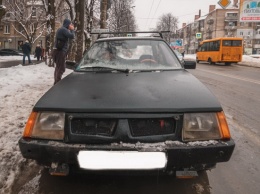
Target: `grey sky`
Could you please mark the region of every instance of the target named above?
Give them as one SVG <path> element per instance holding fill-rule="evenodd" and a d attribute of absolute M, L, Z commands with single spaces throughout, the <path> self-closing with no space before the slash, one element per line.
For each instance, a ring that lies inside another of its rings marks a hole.
<path fill-rule="evenodd" d="M 177 26 L 181 27 L 183 22 L 184 23 L 189 23 L 194 21 L 194 16 L 199 14 L 199 10 L 201 10 L 201 12 L 202 16 L 208 13 L 209 11 L 209 5 L 216 5 L 217 9 L 221 7 L 217 4 L 219 0 L 135 0 L 135 4 L 134 11 L 139 29 L 140 30 L 149 30 L 149 28 L 154 28 L 156 25 L 158 17 L 165 13 L 171 13 L 179 19 L 179 25 Z M 231 1 L 231 4 L 233 4 L 233 1 Z"/>

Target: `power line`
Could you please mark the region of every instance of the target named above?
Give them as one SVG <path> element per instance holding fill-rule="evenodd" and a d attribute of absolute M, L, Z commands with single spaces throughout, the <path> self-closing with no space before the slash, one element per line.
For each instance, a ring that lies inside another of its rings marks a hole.
<path fill-rule="evenodd" d="M 149 19 L 150 15 L 154 2 L 154 0 L 153 0 L 149 13 L 148 17 Z M 146 22 L 146 27 L 147 25 L 148 19 Z"/>
<path fill-rule="evenodd" d="M 153 17 L 155 17 L 155 15 L 162 0 L 160 0 L 158 4 L 154 14 Z M 148 27 L 149 29 L 151 22 L 150 20 Z"/>

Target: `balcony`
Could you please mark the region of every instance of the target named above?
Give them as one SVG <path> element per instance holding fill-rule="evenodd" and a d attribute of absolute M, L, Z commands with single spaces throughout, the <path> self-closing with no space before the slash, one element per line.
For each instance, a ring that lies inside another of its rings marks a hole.
<path fill-rule="evenodd" d="M 225 26 L 225 30 L 228 30 L 233 31 L 237 30 L 237 26 Z"/>
<path fill-rule="evenodd" d="M 260 34 L 255 34 L 254 37 L 254 39 L 260 39 Z"/>
<path fill-rule="evenodd" d="M 260 48 L 260 44 L 254 44 L 254 48 Z"/>
<path fill-rule="evenodd" d="M 208 21 L 207 19 L 207 24 L 212 25 L 214 23 L 214 19 L 209 19 Z"/>
<path fill-rule="evenodd" d="M 236 16 L 227 16 L 225 17 L 225 21 L 237 21 L 238 19 L 238 15 Z"/>
<path fill-rule="evenodd" d="M 207 28 L 206 31 L 208 33 L 212 33 L 213 31 L 213 29 L 211 28 Z"/>
<path fill-rule="evenodd" d="M 212 35 L 206 35 L 206 37 L 204 38 L 208 39 L 212 39 Z"/>

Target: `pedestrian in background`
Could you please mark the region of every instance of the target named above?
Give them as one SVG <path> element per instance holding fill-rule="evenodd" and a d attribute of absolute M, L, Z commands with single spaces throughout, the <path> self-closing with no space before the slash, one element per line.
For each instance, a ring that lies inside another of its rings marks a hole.
<path fill-rule="evenodd" d="M 42 45 L 41 50 L 41 60 L 44 60 L 45 50 Z"/>
<path fill-rule="evenodd" d="M 185 55 L 185 51 L 183 51 L 182 54 L 183 58 Z"/>
<path fill-rule="evenodd" d="M 37 59 L 37 61 L 39 61 L 42 53 L 42 50 L 39 44 L 38 44 L 35 49 L 35 55 Z"/>
<path fill-rule="evenodd" d="M 54 84 L 55 84 L 61 80 L 62 76 L 65 71 L 66 66 L 65 62 L 69 46 L 68 42 L 70 38 L 71 39 L 74 39 L 75 36 L 74 27 L 70 20 L 69 19 L 65 19 L 63 22 L 63 26 L 57 30 L 55 40 L 55 47 L 53 51 L 53 59 L 56 64 L 55 68 L 54 77 Z"/>
<path fill-rule="evenodd" d="M 28 57 L 28 63 L 31 64 L 32 63 L 31 60 L 30 56 L 31 50 L 31 45 L 30 45 L 28 40 L 27 39 L 23 45 L 22 44 L 23 58 L 23 65 L 25 65 L 25 58 Z"/>

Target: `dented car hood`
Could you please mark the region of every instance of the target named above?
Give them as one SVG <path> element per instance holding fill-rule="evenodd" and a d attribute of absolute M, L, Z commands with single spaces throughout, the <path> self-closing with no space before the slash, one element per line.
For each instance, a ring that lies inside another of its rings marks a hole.
<path fill-rule="evenodd" d="M 53 87 L 47 92 L 43 96 L 34 107 L 34 111 L 53 111 L 76 112 L 99 113 L 172 113 L 195 112 L 202 112 L 221 111 L 222 109 L 220 104 L 214 95 L 195 77 L 185 70 L 175 70 L 173 71 L 125 73 L 119 72 L 114 73 L 110 72 L 74 72 L 70 74 Z"/>

